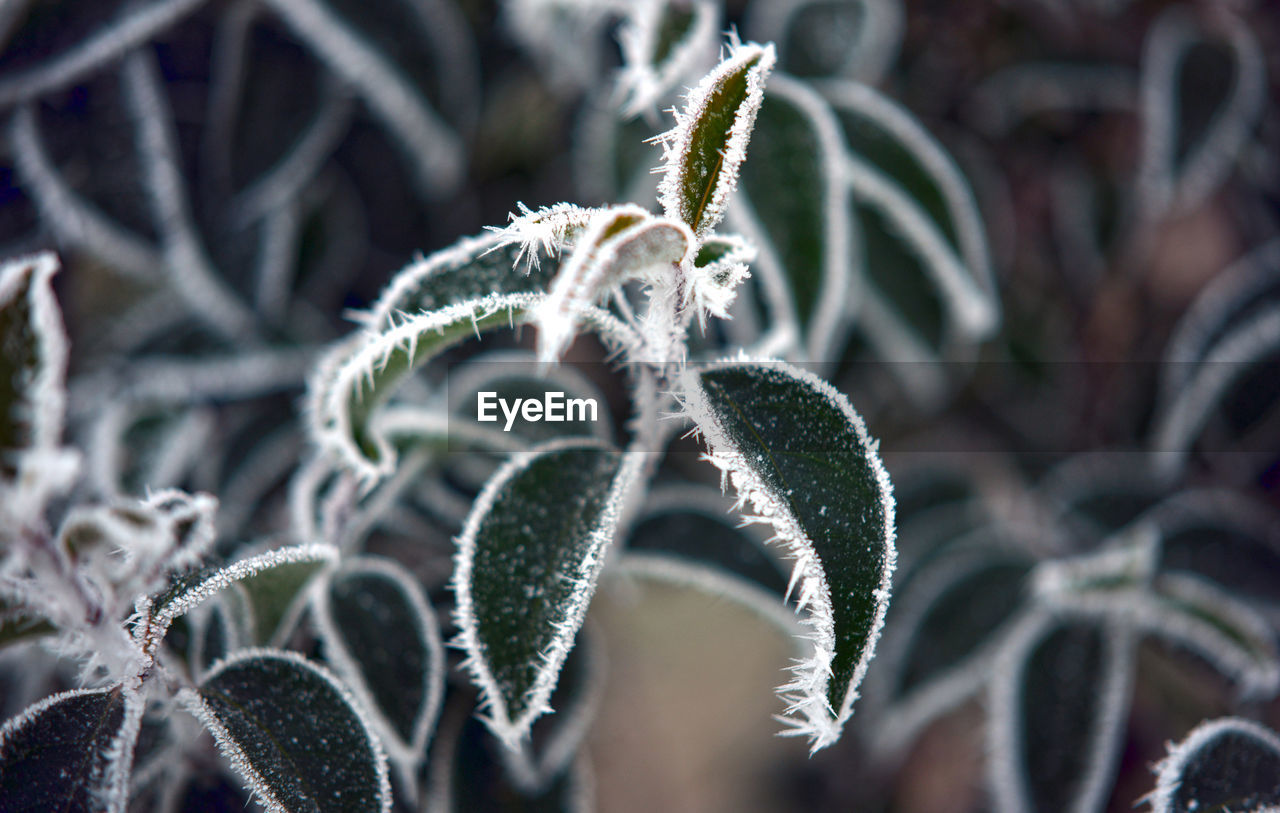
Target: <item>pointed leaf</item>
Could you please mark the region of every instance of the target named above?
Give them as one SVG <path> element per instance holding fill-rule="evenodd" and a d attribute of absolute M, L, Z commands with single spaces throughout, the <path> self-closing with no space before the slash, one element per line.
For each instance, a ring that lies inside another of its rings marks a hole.
<path fill-rule="evenodd" d="M 1280 806 L 1280 787 L 1275 779 L 1280 775 L 1280 739 L 1275 732 L 1255 722 L 1237 718 L 1223 718 L 1201 723 L 1184 740 L 1172 746 L 1169 754 L 1156 766 L 1157 784 L 1155 791 L 1147 798 L 1153 813 L 1194 813 L 1198 811 L 1252 811 L 1273 810 Z"/>
<path fill-rule="evenodd" d="M 12 813 L 45 813 L 56 810 L 109 810 L 113 813 L 124 810 L 124 791 L 133 752 L 141 703 L 136 697 L 129 701 L 120 686 L 105 689 L 75 690 L 45 698 L 0 727 L 0 807 Z"/>
<path fill-rule="evenodd" d="M 846 398 L 816 376 L 780 363 L 741 361 L 686 372 L 682 388 L 687 410 L 710 447 L 709 457 L 738 491 L 740 502 L 750 501 L 759 519 L 772 524 L 788 556 L 796 560 L 791 582 L 799 588 L 797 604 L 805 613 L 815 648 L 811 658 L 795 667 L 796 679 L 779 690 L 790 706 L 786 720 L 796 734 L 809 736 L 815 749 L 833 743 L 848 717 L 874 650 L 888 603 L 894 560 L 894 502 L 888 477 L 863 423 Z"/>
<path fill-rule="evenodd" d="M 312 596 L 315 623 L 324 644 L 325 657 L 367 709 L 394 761 L 415 765 L 425 756 L 427 743 L 438 716 L 444 688 L 444 654 L 437 621 L 418 583 L 401 567 L 391 560 L 362 557 L 345 561 Z"/>
<path fill-rule="evenodd" d="M 1133 635 L 1122 626 L 1088 619 L 1054 618 L 1046 613 L 1027 614 L 995 668 L 990 691 L 991 720 L 989 773 L 991 788 L 999 809 L 1051 813 L 1089 813 L 1103 808 L 1111 790 L 1133 679 Z"/>
<path fill-rule="evenodd" d="M 764 84 L 776 60 L 772 45 L 742 44 L 731 40 L 729 55 L 687 95 L 684 110 L 677 113 L 675 127 L 658 138 L 663 147 L 664 174 L 660 187 L 660 201 L 666 216 L 686 223 L 699 237 L 710 233 L 723 217 L 726 204 L 737 183 L 739 170 L 745 157 L 755 119 L 763 98 Z"/>
<path fill-rule="evenodd" d="M 244 650 L 214 667 L 195 692 L 186 692 L 186 705 L 212 733 L 221 751 L 269 813 L 349 813 L 390 810 L 392 802 L 385 757 L 377 739 L 347 690 L 330 673 L 293 653 L 268 650 Z"/>
<path fill-rule="evenodd" d="M 544 712 L 568 652 L 581 625 L 618 520 L 619 500 L 634 474 L 636 461 L 594 441 L 573 439 L 552 442 L 516 456 L 493 477 L 475 503 L 458 542 L 453 585 L 457 596 L 456 621 L 460 631 L 458 642 L 468 656 L 467 664 L 489 710 L 486 723 L 512 749 L 527 735 L 534 720 Z"/>

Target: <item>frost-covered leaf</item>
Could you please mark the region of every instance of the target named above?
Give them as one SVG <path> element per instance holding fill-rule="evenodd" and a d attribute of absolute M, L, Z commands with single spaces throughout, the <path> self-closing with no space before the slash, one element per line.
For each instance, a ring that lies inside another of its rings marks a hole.
<path fill-rule="evenodd" d="M 990 692 L 990 741 L 989 780 L 999 810 L 1089 813 L 1103 808 L 1111 790 L 1125 724 L 1134 671 L 1133 635 L 1123 624 L 1033 612 L 1025 617 L 994 668 Z"/>
<path fill-rule="evenodd" d="M 50 475 L 44 469 L 54 463 L 63 428 L 67 342 L 60 309 L 52 291 L 51 278 L 59 268 L 58 259 L 50 252 L 9 261 L 0 266 L 0 390 L 0 478 L 20 486 L 23 476 L 37 478 Z M 39 506 L 23 509 L 39 512 Z"/>
<path fill-rule="evenodd" d="M 720 4 L 707 0 L 645 0 L 634 3 L 618 36 L 625 64 L 618 78 L 618 93 L 623 99 L 622 115 L 629 118 L 653 111 L 668 94 L 713 60 L 720 27 Z"/>
<path fill-rule="evenodd" d="M 1212 17 L 1219 30 L 1203 30 L 1189 6 L 1175 4 L 1161 13 L 1149 30 L 1144 47 L 1141 87 L 1143 140 L 1137 189 L 1147 217 L 1196 208 L 1226 178 L 1249 138 L 1263 108 L 1267 85 L 1264 52 L 1248 23 L 1233 13 Z M 1228 51 L 1228 66 L 1205 64 L 1192 58 L 1198 47 L 1215 40 Z M 1185 81 L 1187 72 L 1192 72 L 1192 83 Z"/>
<path fill-rule="evenodd" d="M 146 614 L 146 622 L 138 632 L 143 638 L 147 650 L 153 652 L 174 621 L 232 584 L 241 583 L 248 592 L 259 636 L 264 639 L 271 635 L 301 586 L 323 564 L 337 560 L 338 550 L 330 545 L 314 544 L 282 548 L 246 558 L 220 568 L 209 568 L 188 572 L 176 578 L 168 589 L 153 598 L 141 600 L 140 607 Z"/>
<path fill-rule="evenodd" d="M 491 479 L 473 506 L 458 542 L 453 585 L 457 596 L 456 622 L 460 630 L 458 643 L 467 654 L 467 665 L 483 695 L 489 727 L 513 750 L 526 737 L 534 720 L 545 712 L 560 671 L 584 617 L 619 519 L 620 501 L 639 463 L 595 441 L 573 439 L 551 442 L 516 456 Z"/>
<path fill-rule="evenodd" d="M 1280 808 L 1280 738 L 1271 730 L 1255 722 L 1237 718 L 1223 718 L 1201 723 L 1180 742 L 1172 746 L 1169 754 L 1155 767 L 1157 782 L 1154 792 L 1145 799 L 1154 813 L 1194 813 L 1198 811 L 1265 811 Z"/>
<path fill-rule="evenodd" d="M 63 692 L 40 701 L 0 727 L 0 807 L 12 813 L 46 813 L 50 811 L 78 811 L 101 810 L 124 813 L 127 785 L 141 710 L 141 699 L 117 686 L 111 688 Z"/>
<path fill-rule="evenodd" d="M 862 421 L 844 396 L 815 376 L 780 363 L 741 361 L 686 372 L 682 388 L 686 408 L 710 448 L 709 458 L 736 488 L 741 503 L 750 502 L 758 520 L 772 525 L 786 554 L 795 560 L 791 582 L 814 645 L 812 656 L 794 667 L 795 680 L 779 689 L 789 706 L 785 719 L 794 733 L 810 737 L 815 750 L 834 742 L 848 716 L 872 656 L 888 604 L 894 560 L 894 502 L 888 477 Z"/>
<path fill-rule="evenodd" d="M 184 692 L 187 705 L 213 735 L 220 750 L 269 813 L 390 811 L 392 801 L 385 758 L 378 740 L 350 693 L 329 672 L 291 652 L 268 650 L 245 650 L 214 666 L 196 690 Z"/>
<path fill-rule="evenodd" d="M 838 177 L 842 150 L 838 122 L 825 102 L 806 85 L 780 75 L 771 80 L 757 119 L 751 147 L 752 158 L 742 166 L 741 193 L 730 208 L 729 221 L 759 252 L 754 268 L 772 321 L 797 325 L 808 357 L 823 361 L 834 351 L 837 333 L 859 296 L 860 275 L 855 273 L 849 197 Z"/>
<path fill-rule="evenodd" d="M 892 65 L 899 51 L 905 26 L 904 4 L 899 0 L 775 0 L 767 3 L 754 3 L 749 6 L 745 30 L 758 41 L 772 41 L 778 44 L 780 68 L 796 77 L 845 76 L 875 85 Z"/>
<path fill-rule="evenodd" d="M 596 212 L 574 241 L 572 253 L 562 264 L 545 300 L 539 304 L 534 314 L 534 323 L 538 329 L 538 359 L 547 362 L 558 360 L 578 332 L 578 313 L 600 302 L 609 294 L 633 279 L 649 280 L 656 285 L 669 286 L 688 264 L 698 242 L 689 228 L 679 221 L 654 217 L 637 205 L 619 205 Z"/>
<path fill-rule="evenodd" d="M 388 330 L 404 315 L 436 310 L 494 293 L 537 293 L 546 291 L 558 267 L 558 262 L 542 268 L 542 261 L 562 249 L 578 219 L 563 211 L 540 210 L 536 213 L 526 211 L 527 218 L 514 218 L 511 226 L 461 240 L 407 266 L 395 275 L 366 314 L 359 314 L 360 321 L 374 330 Z M 584 223 L 589 213 L 582 215 Z"/>
<path fill-rule="evenodd" d="M 94 568 L 124 592 L 132 594 L 152 592 L 161 588 L 169 575 L 197 566 L 213 544 L 215 536 L 214 517 L 218 502 L 211 495 L 165 490 L 151 494 L 146 500 L 93 506 L 78 506 L 68 513 L 58 533 L 58 544 L 79 562 Z"/>
<path fill-rule="evenodd" d="M 699 237 L 710 233 L 723 217 L 728 198 L 737 186 L 739 170 L 745 158 L 753 126 L 763 98 L 764 85 L 776 59 L 772 45 L 740 44 L 735 38 L 730 42 L 730 54 L 688 94 L 683 111 L 677 112 L 675 127 L 657 138 L 663 147 L 664 170 L 660 190 L 660 202 L 667 217 L 686 223 Z"/>
<path fill-rule="evenodd" d="M 446 348 L 470 336 L 528 321 L 535 306 L 546 299 L 541 292 L 545 277 L 536 272 L 522 274 L 511 268 L 522 251 L 523 242 L 492 234 L 464 241 L 404 270 L 390 285 L 365 321 L 371 332 L 350 338 L 336 346 L 317 367 L 309 386 L 309 421 L 313 438 L 355 471 L 367 485 L 395 470 L 395 453 L 388 440 L 369 431 L 371 417 L 412 372 Z M 628 341 L 631 332 L 611 315 L 594 307 L 576 314 L 600 332 L 605 342 L 616 346 Z"/>
<path fill-rule="evenodd" d="M 324 646 L 325 657 L 366 708 L 393 762 L 411 771 L 426 754 L 426 746 L 438 716 L 444 688 L 444 655 L 438 624 L 419 584 L 401 567 L 391 560 L 362 557 L 348 560 L 327 577 L 323 585 L 312 594 L 311 608 Z"/>

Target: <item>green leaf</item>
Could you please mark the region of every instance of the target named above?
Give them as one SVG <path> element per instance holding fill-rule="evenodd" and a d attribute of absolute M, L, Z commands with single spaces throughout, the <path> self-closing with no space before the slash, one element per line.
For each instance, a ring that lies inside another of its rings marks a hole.
<path fill-rule="evenodd" d="M 1109 797 L 1126 720 L 1134 669 L 1134 637 L 1125 624 L 1112 624 L 1094 618 L 1033 613 L 1025 617 L 994 669 L 990 693 L 992 755 L 988 762 L 992 791 L 999 809 L 1052 813 L 1085 813 L 1102 809 Z"/>
<path fill-rule="evenodd" d="M 667 217 L 684 222 L 700 237 L 710 233 L 723 217 L 729 195 L 736 188 L 739 170 L 744 160 L 755 119 L 763 98 L 764 84 L 775 61 L 774 46 L 738 43 L 735 38 L 731 42 L 729 55 L 687 95 L 684 110 L 676 113 L 675 127 L 657 138 L 663 145 L 664 176 L 659 188 L 660 202 Z"/>
<path fill-rule="evenodd" d="M 1275 779 L 1280 775 L 1280 739 L 1275 732 L 1255 722 L 1237 718 L 1223 718 L 1201 723 L 1156 766 L 1157 786 L 1149 799 L 1153 813 L 1193 813 L 1197 811 L 1257 811 L 1274 809 L 1280 805 L 1280 787 Z"/>
<path fill-rule="evenodd" d="M 65 371 L 67 356 L 67 343 L 60 310 L 52 290 L 51 279 L 60 266 L 53 253 L 43 253 L 10 261 L 0 266 L 0 441 L 0 478 L 11 482 L 17 480 L 27 467 L 39 467 L 58 447 L 62 435 L 65 404 Z"/>
<path fill-rule="evenodd" d="M 546 291 L 558 267 L 558 263 L 530 263 L 526 273 L 515 272 L 521 260 L 521 245 L 508 243 L 501 234 L 487 233 L 480 236 L 465 238 L 409 265 L 396 274 L 361 321 L 375 331 L 392 328 L 401 315 L 438 310 L 451 305 L 480 298 L 492 293 L 538 293 Z"/>
<path fill-rule="evenodd" d="M 195 692 L 186 692 L 186 703 L 216 739 L 219 749 L 270 813 L 362 813 L 390 811 L 392 802 L 385 758 L 378 741 L 347 690 L 325 670 L 290 652 L 246 649 L 214 667 Z"/>
<path fill-rule="evenodd" d="M 453 585 L 457 596 L 456 621 L 460 631 L 457 643 L 467 654 L 467 665 L 483 695 L 489 727 L 513 750 L 526 737 L 534 720 L 549 709 L 547 703 L 585 615 L 617 523 L 620 499 L 634 476 L 637 462 L 593 440 L 570 439 L 551 442 L 517 455 L 491 479 L 475 503 L 458 542 Z"/>
<path fill-rule="evenodd" d="M 809 736 L 815 749 L 834 743 L 848 717 L 871 658 L 888 605 L 894 560 L 894 503 L 889 479 L 862 421 L 844 396 L 816 376 L 778 362 L 740 361 L 687 371 L 682 385 L 686 408 L 710 448 L 709 460 L 722 470 L 737 490 L 741 504 L 750 501 L 758 519 L 772 525 L 788 556 L 796 560 L 791 582 L 799 589 L 797 603 L 813 633 L 814 655 L 794 668 L 795 679 L 778 691 L 789 704 L 785 720 L 795 734 Z"/>
<path fill-rule="evenodd" d="M 66 691 L 40 701 L 0 727 L 0 807 L 8 813 L 46 813 L 54 811 L 124 810 L 124 797 L 140 707 L 128 712 L 125 692 L 118 686 L 104 689 Z M 125 725 L 132 715 L 134 726 Z"/>
<path fill-rule="evenodd" d="M 438 716 L 444 689 L 444 655 L 438 623 L 418 583 L 403 568 L 391 560 L 363 557 L 348 560 L 328 577 L 322 588 L 314 592 L 311 604 L 327 660 L 365 706 L 394 762 L 415 766 L 426 754 L 426 746 Z"/>

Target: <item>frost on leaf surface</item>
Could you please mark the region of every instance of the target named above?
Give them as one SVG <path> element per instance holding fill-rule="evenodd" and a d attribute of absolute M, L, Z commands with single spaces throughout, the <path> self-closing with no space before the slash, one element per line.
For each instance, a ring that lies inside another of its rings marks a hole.
<path fill-rule="evenodd" d="M 69 691 L 43 700 L 7 722 L 0 729 L 0 804 L 7 813 L 44 813 L 51 811 L 96 809 L 107 766 L 107 754 L 125 721 L 125 701 L 119 687 L 111 689 Z"/>
<path fill-rule="evenodd" d="M 816 376 L 778 362 L 741 361 L 686 372 L 684 394 L 687 409 L 710 448 L 708 459 L 723 471 L 743 502 L 750 502 L 758 520 L 773 525 L 777 540 L 795 561 L 790 588 L 814 644 L 813 656 L 793 667 L 795 679 L 778 690 L 789 705 L 784 719 L 796 734 L 810 737 L 815 750 L 834 742 L 848 717 L 875 647 L 887 607 L 894 561 L 894 504 L 890 483 L 874 442 L 846 398 Z"/>
<path fill-rule="evenodd" d="M 517 456 L 495 474 L 476 501 L 459 538 L 455 564 L 456 620 L 461 632 L 456 643 L 466 651 L 468 665 L 487 705 L 489 727 L 513 748 L 528 734 L 534 720 L 548 710 L 548 702 L 583 619 L 616 527 L 621 493 L 630 479 L 624 455 L 595 441 L 575 439 L 551 442 Z"/>
<path fill-rule="evenodd" d="M 1276 783 L 1280 772 L 1280 738 L 1272 731 L 1254 722 L 1237 718 L 1225 718 L 1202 723 L 1181 742 L 1173 746 L 1168 756 L 1156 766 L 1158 776 L 1156 789 L 1147 799 L 1154 813 L 1186 813 L 1215 810 L 1273 810 L 1280 806 L 1280 786 Z"/>
<path fill-rule="evenodd" d="M 264 650 L 245 650 L 214 667 L 187 703 L 215 737 L 221 751 L 270 813 L 348 813 L 390 810 L 391 802 L 385 755 L 347 690 L 326 671 L 291 652 Z"/>
<path fill-rule="evenodd" d="M 734 41 L 730 47 L 730 54 L 687 95 L 684 111 L 677 112 L 675 127 L 657 138 L 663 146 L 663 177 L 659 189 L 660 202 L 666 215 L 684 222 L 700 236 L 708 234 L 722 219 L 728 198 L 735 188 L 757 113 L 763 100 L 764 84 L 775 60 L 773 45 L 741 44 Z"/>

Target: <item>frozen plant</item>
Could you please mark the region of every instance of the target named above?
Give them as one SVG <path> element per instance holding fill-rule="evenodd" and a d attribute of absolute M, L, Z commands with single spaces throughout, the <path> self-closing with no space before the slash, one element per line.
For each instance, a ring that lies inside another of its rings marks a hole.
<path fill-rule="evenodd" d="M 294 485 L 294 543 L 214 565 L 216 499 L 207 494 L 161 490 L 140 501 L 65 506 L 79 474 L 79 456 L 61 445 L 66 341 L 50 283 L 58 262 L 51 253 L 15 260 L 2 269 L 0 310 L 7 363 L 4 424 L 4 551 L 0 589 L 12 634 L 39 634 L 54 651 L 81 664 L 79 687 L 39 701 L 0 728 L 0 797 L 11 810 L 164 808 L 178 791 L 165 766 L 181 751 L 184 727 L 172 718 L 188 713 L 211 734 L 223 756 L 259 802 L 272 811 L 390 811 L 394 792 L 413 803 L 448 805 L 449 779 L 422 780 L 427 747 L 441 714 L 447 663 L 435 614 L 418 581 L 392 561 L 354 553 L 349 535 L 426 448 L 445 443 L 510 455 L 480 488 L 458 535 L 452 582 L 456 646 L 479 693 L 481 718 L 505 748 L 508 775 L 528 792 L 542 792 L 573 760 L 590 694 L 575 688 L 590 667 L 576 651 L 589 603 L 606 568 L 655 574 L 778 607 L 764 612 L 798 635 L 799 656 L 780 692 L 786 734 L 804 736 L 814 751 L 834 743 L 851 714 L 884 618 L 895 557 L 893 495 L 875 443 L 846 397 L 811 372 L 737 350 L 726 360 L 695 358 L 690 333 L 726 316 L 755 254 L 748 240 L 717 231 L 734 191 L 775 57 L 773 48 L 730 38 L 725 58 L 688 93 L 661 145 L 661 215 L 636 205 L 521 207 L 510 223 L 421 259 L 394 278 L 355 333 L 319 360 L 311 380 L 306 421 L 320 454 Z M 555 366 L 581 333 L 598 335 L 629 384 L 632 417 L 623 449 L 604 435 L 506 439 L 408 396 L 410 374 L 469 336 L 525 324 L 537 331 L 531 379 L 584 387 Z M 769 526 L 777 557 L 792 563 L 785 596 L 770 596 L 679 558 L 620 551 L 665 450 L 681 431 L 700 437 L 744 521 Z M 290 648 L 305 614 L 328 667 Z M 551 738 L 533 736 L 534 724 L 568 694 L 565 721 Z M 788 599 L 801 617 L 797 625 L 781 610 Z"/>

